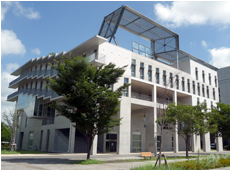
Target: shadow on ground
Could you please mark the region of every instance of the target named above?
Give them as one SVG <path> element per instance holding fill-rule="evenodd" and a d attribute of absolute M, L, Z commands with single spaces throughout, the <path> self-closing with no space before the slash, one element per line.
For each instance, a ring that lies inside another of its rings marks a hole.
<path fill-rule="evenodd" d="M 10 158 L 8 159 L 6 158 L 3 160 L 2 161 L 13 163 L 21 163 L 36 164 L 71 164 L 75 161 L 74 160 L 59 158 L 41 158 L 35 157 L 37 158 Z"/>

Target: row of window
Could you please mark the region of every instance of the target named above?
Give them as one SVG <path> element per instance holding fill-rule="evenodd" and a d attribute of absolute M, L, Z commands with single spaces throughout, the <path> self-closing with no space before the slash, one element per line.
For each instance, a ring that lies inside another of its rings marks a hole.
<path fill-rule="evenodd" d="M 195 72 L 196 80 L 199 80 L 198 72 L 198 68 L 196 66 L 195 68 Z M 208 75 L 209 85 L 212 85 L 212 81 L 211 78 L 212 80 L 211 74 L 210 72 Z M 205 72 L 206 71 L 202 70 L 202 80 L 204 84 L 205 82 Z M 217 87 L 217 76 L 215 76 L 215 87 Z"/>
<path fill-rule="evenodd" d="M 23 89 L 28 89 L 32 90 L 33 85 L 33 81 L 29 82 L 31 83 L 27 83 L 24 87 L 24 85 L 18 88 L 18 90 Z M 48 82 L 45 81 L 44 83 L 44 81 L 40 81 L 40 88 L 39 89 L 42 90 L 43 89 L 43 85 L 44 85 Z M 38 90 L 38 82 L 36 80 L 34 88 L 36 90 Z M 45 89 L 48 90 L 48 89 L 47 85 Z"/>
<path fill-rule="evenodd" d="M 43 69 L 43 64 L 39 64 L 41 65 L 35 65 L 34 70 L 33 67 L 32 67 L 28 70 L 25 72 L 32 72 L 35 71 L 34 72 L 38 71 L 42 71 L 43 70 L 42 67 Z M 47 62 L 45 65 L 45 69 L 47 72 L 49 64 Z M 53 66 L 53 63 L 52 64 Z"/>
<path fill-rule="evenodd" d="M 197 101 L 197 105 L 200 104 L 200 100 L 198 96 Z M 211 108 L 213 107 L 213 101 L 210 102 Z M 206 104 L 206 99 L 204 101 Z"/>
<path fill-rule="evenodd" d="M 173 73 L 170 73 L 169 76 L 169 84 L 167 84 L 167 79 L 166 70 L 163 70 L 163 78 L 162 76 L 163 84 L 164 86 L 168 86 L 171 88 L 173 88 L 175 83 L 176 87 L 176 89 L 179 89 L 180 85 L 179 80 L 179 76 L 177 73 L 175 76 L 176 79 L 174 83 L 173 79 L 174 79 Z M 133 77 L 136 77 L 136 60 L 132 59 L 131 72 Z M 140 64 L 140 79 L 144 79 L 144 64 L 142 61 Z M 159 68 L 156 68 L 155 79 L 156 77 L 156 83 L 159 84 L 160 84 L 160 75 Z M 150 64 L 148 67 L 148 81 L 152 81 L 152 67 Z M 186 81 L 184 77 L 182 77 L 181 84 L 182 91 L 185 91 L 185 85 Z M 196 94 L 196 88 L 195 81 L 192 81 L 192 93 L 195 94 Z M 190 79 L 187 79 L 187 92 L 190 93 L 191 93 L 190 86 Z M 197 93 L 200 97 L 200 85 L 201 84 L 197 83 Z M 202 86 L 202 96 L 205 97 L 205 92 L 204 83 Z M 209 97 L 209 86 L 206 87 L 206 93 L 208 99 Z M 213 98 L 215 101 L 215 88 L 213 88 Z M 215 81 L 217 81 L 216 79 L 216 75 L 215 77 Z M 216 85 L 217 87 L 217 84 Z"/>

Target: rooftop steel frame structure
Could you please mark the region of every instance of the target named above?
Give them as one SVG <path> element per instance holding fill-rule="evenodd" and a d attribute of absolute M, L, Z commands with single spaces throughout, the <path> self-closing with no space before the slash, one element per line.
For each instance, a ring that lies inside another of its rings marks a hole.
<path fill-rule="evenodd" d="M 179 63 L 187 60 L 191 59 L 214 70 L 218 70 L 217 68 L 189 54 L 179 49 L 179 35 L 166 28 L 150 19 L 127 6 L 124 5 L 119 8 L 113 12 L 106 16 L 105 16 L 103 21 L 98 35 L 108 39 L 110 43 L 113 38 L 117 46 L 118 43 L 115 37 L 116 32 L 119 27 L 127 31 L 147 40 L 151 42 L 151 54 L 153 59 L 159 59 L 165 61 L 171 65 L 176 65 L 177 69 L 179 69 Z"/>

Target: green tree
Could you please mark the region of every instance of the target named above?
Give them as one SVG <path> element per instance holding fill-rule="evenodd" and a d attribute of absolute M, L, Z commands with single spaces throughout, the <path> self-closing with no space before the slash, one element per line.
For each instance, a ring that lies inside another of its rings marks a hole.
<path fill-rule="evenodd" d="M 167 116 L 168 121 L 174 124 L 174 125 L 178 124 L 176 131 L 177 129 L 178 134 L 182 136 L 185 141 L 186 145 L 186 157 L 188 157 L 189 143 L 190 138 L 193 134 L 202 135 L 208 132 L 209 131 L 213 131 L 217 127 L 213 126 L 210 126 L 208 119 L 209 114 L 207 113 L 208 109 L 207 108 L 206 103 L 204 103 L 194 106 L 181 104 L 179 103 L 176 105 L 173 103 L 168 106 L 166 110 Z"/>
<path fill-rule="evenodd" d="M 120 124 L 120 118 L 115 118 L 118 112 L 119 99 L 121 96 L 123 91 L 126 90 L 129 84 L 125 84 L 117 89 L 112 91 L 112 87 L 118 80 L 123 74 L 125 70 L 125 67 L 119 68 L 115 68 L 115 64 L 111 64 L 99 66 L 95 66 L 87 62 L 86 58 L 77 56 L 73 58 L 67 57 L 63 57 L 62 62 L 54 61 L 58 64 L 52 66 L 52 68 L 58 71 L 58 79 L 53 79 L 49 78 L 49 82 L 48 87 L 55 91 L 58 95 L 63 96 L 62 104 L 58 103 L 53 103 L 52 107 L 59 111 L 60 114 L 68 118 L 73 122 L 75 122 L 75 125 L 78 130 L 85 135 L 87 142 L 87 159 L 90 159 L 90 154 L 91 148 L 95 135 L 99 135 L 107 132 L 111 130 L 111 128 Z"/>
<path fill-rule="evenodd" d="M 224 138 L 229 139 L 230 139 L 230 127 L 229 129 L 230 121 L 230 106 L 229 104 L 221 103 L 217 103 L 217 107 L 213 107 L 212 110 L 212 114 L 210 116 L 210 121 L 212 124 L 216 124 L 218 127 L 216 135 L 222 135 Z"/>
<path fill-rule="evenodd" d="M 11 138 L 11 130 L 8 128 L 4 122 L 1 122 L 1 141 L 10 142 Z"/>

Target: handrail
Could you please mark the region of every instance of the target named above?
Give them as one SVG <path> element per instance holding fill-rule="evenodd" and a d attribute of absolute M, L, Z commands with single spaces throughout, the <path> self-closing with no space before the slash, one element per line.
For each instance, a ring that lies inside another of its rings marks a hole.
<path fill-rule="evenodd" d="M 152 101 L 152 96 L 150 95 L 146 95 L 138 93 L 132 92 L 131 94 L 131 98 L 134 98 L 148 101 Z"/>

